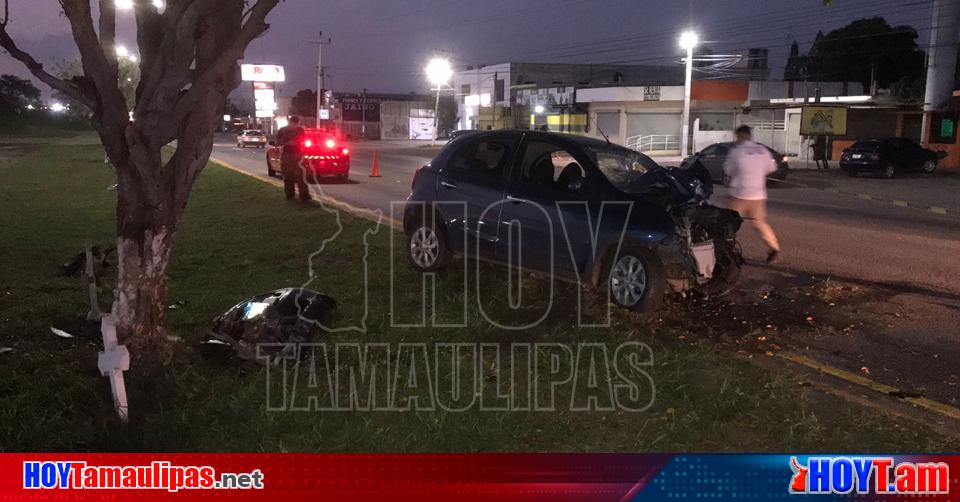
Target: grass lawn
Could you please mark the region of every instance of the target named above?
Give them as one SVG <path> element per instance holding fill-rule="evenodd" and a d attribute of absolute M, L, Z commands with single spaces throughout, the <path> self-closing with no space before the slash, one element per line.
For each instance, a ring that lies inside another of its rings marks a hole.
<path fill-rule="evenodd" d="M 115 193 L 106 189 L 113 182 L 99 146 L 46 144 L 0 170 L 0 346 L 14 349 L 0 354 L 0 392 L 6 399 L 0 411 L 0 451 L 86 450 L 163 451 L 747 451 L 928 451 L 957 447 L 933 433 L 822 394 L 786 376 L 763 371 L 686 332 L 684 338 L 632 314 L 615 311 L 611 328 L 576 328 L 576 289 L 556 284 L 557 305 L 539 327 L 523 331 L 501 330 L 485 319 L 476 299 L 479 292 L 486 315 L 499 320 L 537 318 L 550 288 L 544 279 L 524 277 L 525 308 L 513 312 L 508 305 L 503 268 L 484 265 L 468 274 L 467 328 L 391 328 L 390 280 L 390 230 L 356 218 L 284 201 L 280 190 L 215 165 L 206 170 L 198 182 L 180 233 L 171 271 L 173 290 L 170 301 L 184 305 L 170 312 L 171 329 L 191 348 L 203 339 L 214 317 L 245 297 L 286 286 L 307 286 L 333 295 L 340 303 L 335 326 L 344 327 L 362 322 L 364 237 L 369 245 L 370 300 L 365 333 L 347 331 L 323 335 L 327 342 L 482 342 L 508 348 L 511 342 L 565 343 L 596 342 L 613 350 L 624 341 L 644 342 L 652 349 L 653 365 L 646 370 L 657 387 L 653 405 L 645 411 L 572 411 L 565 405 L 552 412 L 526 411 L 266 411 L 266 368 L 231 360 L 209 359 L 191 350 L 155 381 L 127 378 L 132 420 L 125 426 L 114 418 L 108 383 L 96 370 L 98 337 L 57 338 L 48 327 L 71 327 L 88 312 L 83 280 L 58 276 L 58 266 L 80 250 L 81 242 L 112 243 Z M 420 308 L 419 276 L 397 259 L 394 312 L 399 320 L 411 321 Z M 464 300 L 463 271 L 455 269 L 438 280 L 438 317 L 454 319 Z M 484 396 L 494 393 L 499 367 L 497 358 L 485 353 L 481 367 Z M 305 384 L 297 387 L 323 401 L 325 390 Z M 316 278 L 308 282 L 310 256 L 323 249 L 313 260 Z M 563 387 L 557 402 L 570 402 L 572 390 Z M 400 356 L 403 371 L 416 365 Z M 588 317 L 603 311 L 591 302 Z"/>

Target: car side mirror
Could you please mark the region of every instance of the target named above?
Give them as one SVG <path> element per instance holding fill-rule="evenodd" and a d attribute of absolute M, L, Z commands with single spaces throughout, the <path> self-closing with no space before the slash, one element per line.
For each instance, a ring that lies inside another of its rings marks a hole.
<path fill-rule="evenodd" d="M 584 186 L 584 178 L 575 178 L 568 183 L 568 190 L 576 192 L 582 190 Z"/>
<path fill-rule="evenodd" d="M 276 146 L 276 142 L 274 141 L 270 141 L 268 142 L 269 146 Z"/>

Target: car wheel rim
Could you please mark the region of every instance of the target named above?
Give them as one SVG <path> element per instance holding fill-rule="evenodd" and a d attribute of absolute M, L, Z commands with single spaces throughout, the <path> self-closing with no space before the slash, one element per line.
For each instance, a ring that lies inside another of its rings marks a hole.
<path fill-rule="evenodd" d="M 892 177 L 894 174 L 894 168 L 892 165 L 888 165 L 885 169 L 884 174 L 887 177 Z"/>
<path fill-rule="evenodd" d="M 432 229 L 425 227 L 421 227 L 415 231 L 410 242 L 410 250 L 411 256 L 415 264 L 423 268 L 429 268 L 435 264 L 439 255 L 439 240 L 436 232 Z"/>
<path fill-rule="evenodd" d="M 926 161 L 924 164 L 923 169 L 924 171 L 929 173 L 930 172 L 934 171 L 936 166 L 935 162 L 931 161 Z"/>
<path fill-rule="evenodd" d="M 646 276 L 645 269 L 641 261 L 636 256 L 625 256 L 616 263 L 611 273 L 610 285 L 611 291 L 619 304 L 626 306 L 631 307 L 639 303 L 643 296 L 646 286 Z"/>

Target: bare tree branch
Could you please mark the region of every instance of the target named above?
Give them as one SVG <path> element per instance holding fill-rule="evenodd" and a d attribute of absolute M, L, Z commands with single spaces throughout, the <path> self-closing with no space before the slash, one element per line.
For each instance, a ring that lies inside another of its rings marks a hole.
<path fill-rule="evenodd" d="M 118 61 L 116 43 L 116 9 L 115 0 L 99 0 L 99 7 L 100 12 L 99 23 L 99 32 L 101 48 L 115 76 L 118 71 Z M 116 77 L 112 80 L 116 81 Z"/>
<path fill-rule="evenodd" d="M 116 73 L 111 70 L 111 65 L 103 51 L 99 38 L 94 28 L 89 0 L 61 0 L 61 4 L 67 17 L 70 22 L 74 39 L 80 53 L 84 74 L 90 78 L 97 90 L 100 106 L 104 115 L 111 121 L 118 121 L 126 118 L 128 114 L 125 100 L 116 83 Z"/>
<path fill-rule="evenodd" d="M 230 43 L 207 68 L 197 68 L 201 73 L 196 77 L 192 87 L 178 99 L 175 111 L 175 116 L 181 118 L 197 105 L 202 96 L 202 90 L 207 86 L 215 84 L 215 80 L 222 77 L 229 69 L 231 65 L 235 66 L 237 61 L 242 58 L 246 47 L 252 40 L 266 31 L 270 26 L 264 21 L 270 11 L 278 4 L 280 0 L 258 0 L 251 9 L 246 21 Z"/>
<path fill-rule="evenodd" d="M 73 99 L 88 105 L 92 105 L 92 101 L 86 96 L 81 91 L 76 85 L 56 77 L 49 73 L 44 69 L 42 64 L 37 61 L 28 53 L 20 49 L 9 35 L 6 28 L 9 20 L 9 6 L 6 0 L 4 3 L 5 17 L 4 21 L 0 26 L 0 46 L 4 49 L 15 59 L 21 62 L 35 77 L 55 90 L 63 93 Z"/>

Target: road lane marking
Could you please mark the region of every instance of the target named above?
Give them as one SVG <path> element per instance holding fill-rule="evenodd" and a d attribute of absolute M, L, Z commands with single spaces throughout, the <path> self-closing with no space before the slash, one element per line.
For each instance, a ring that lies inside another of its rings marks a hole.
<path fill-rule="evenodd" d="M 322 193 L 315 197 L 314 201 L 328 204 L 334 207 L 345 211 L 353 216 L 374 222 L 384 222 L 388 225 L 396 229 L 402 229 L 402 222 L 394 220 L 388 215 L 380 215 L 378 210 L 372 210 L 360 208 L 334 198 Z M 262 175 L 254 174 L 233 165 L 228 162 L 211 157 L 211 162 L 225 168 L 276 187 L 283 187 L 283 182 L 272 178 L 267 178 Z"/>
<path fill-rule="evenodd" d="M 894 387 L 874 381 L 861 375 L 844 370 L 800 354 L 788 352 L 781 352 L 776 356 L 789 361 L 816 370 L 848 382 L 910 403 L 917 406 L 955 420 L 960 420 L 960 409 L 928 398 L 920 397 L 898 397 L 902 390 Z"/>
<path fill-rule="evenodd" d="M 960 210 L 936 206 L 929 206 L 921 205 L 902 200 L 890 199 L 885 198 L 866 193 L 846 191 L 831 187 L 827 188 L 818 188 L 805 183 L 794 181 L 784 181 L 772 179 L 770 181 L 781 183 L 785 185 L 792 185 L 796 187 L 851 197 L 859 199 L 882 203 L 889 203 L 896 207 L 920 210 L 930 213 L 945 216 L 955 216 L 960 215 Z"/>

